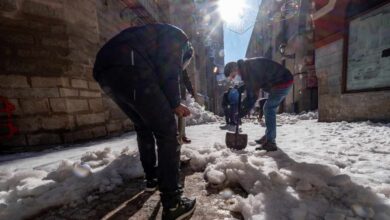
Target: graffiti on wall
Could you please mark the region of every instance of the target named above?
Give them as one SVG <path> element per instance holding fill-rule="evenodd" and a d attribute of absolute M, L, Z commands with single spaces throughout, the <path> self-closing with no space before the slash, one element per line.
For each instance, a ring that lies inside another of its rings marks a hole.
<path fill-rule="evenodd" d="M 16 127 L 13 122 L 13 113 L 16 109 L 15 107 L 7 98 L 0 96 L 0 141 L 8 140 L 12 138 L 18 131 Z"/>

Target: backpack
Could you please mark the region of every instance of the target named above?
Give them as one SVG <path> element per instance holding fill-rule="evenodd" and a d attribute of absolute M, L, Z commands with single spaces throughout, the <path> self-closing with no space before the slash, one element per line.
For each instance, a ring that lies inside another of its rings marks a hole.
<path fill-rule="evenodd" d="M 238 104 L 239 100 L 239 91 L 235 88 L 234 88 L 230 90 L 228 96 L 228 100 L 230 105 Z"/>

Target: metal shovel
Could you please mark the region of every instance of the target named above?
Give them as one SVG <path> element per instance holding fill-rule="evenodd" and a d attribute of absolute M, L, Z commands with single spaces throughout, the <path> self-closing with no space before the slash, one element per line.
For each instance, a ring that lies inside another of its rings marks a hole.
<path fill-rule="evenodd" d="M 237 150 L 241 150 L 245 148 L 247 146 L 248 138 L 247 134 L 240 134 L 239 131 L 239 125 L 241 121 L 240 117 L 238 117 L 235 133 L 229 132 L 226 133 L 226 137 L 225 140 L 227 147 L 233 149 Z M 238 115 L 241 108 L 241 92 L 239 94 L 238 110 L 239 108 Z"/>
<path fill-rule="evenodd" d="M 179 116 L 178 119 L 178 138 L 177 136 L 179 144 L 182 145 L 184 144 L 183 139 L 185 132 L 185 118 L 181 116 Z"/>

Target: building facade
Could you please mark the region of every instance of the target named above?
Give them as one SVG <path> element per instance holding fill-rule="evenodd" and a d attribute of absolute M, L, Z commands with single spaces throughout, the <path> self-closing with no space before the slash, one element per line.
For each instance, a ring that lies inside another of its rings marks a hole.
<path fill-rule="evenodd" d="M 314 64 L 314 52 L 313 25 L 311 17 L 313 9 L 312 0 L 285 0 L 279 1 L 263 0 L 260 6 L 253 32 L 251 36 L 246 55 L 247 58 L 256 57 L 264 57 L 280 63 L 290 70 L 294 76 L 294 83 L 292 91 L 286 98 L 283 104 L 281 104 L 280 111 L 293 112 L 309 111 L 317 109 L 318 104 L 317 85 L 317 81 Z"/>
<path fill-rule="evenodd" d="M 218 114 L 222 113 L 221 105 L 223 92 L 224 88 L 218 84 L 217 75 L 222 73 L 224 65 L 224 55 L 223 51 L 224 47 L 223 38 L 223 25 L 217 10 L 217 1 L 189 0 L 184 0 L 179 4 L 170 4 L 170 22 L 175 25 L 184 30 L 187 34 L 194 47 L 195 55 L 190 65 L 187 69 L 196 92 L 196 100 L 200 103 L 208 110 Z"/>
<path fill-rule="evenodd" d="M 216 73 L 223 73 L 223 37 L 222 24 L 216 11 L 216 1 L 200 1 L 186 0 L 178 2 L 171 0 L 88 0 L 75 1 L 66 0 L 5 0 L 0 2 L 0 38 L 2 42 L 0 52 L 1 66 L 0 79 L 0 151 L 16 150 L 18 146 L 24 149 L 28 146 L 33 147 L 64 143 L 71 143 L 120 134 L 133 129 L 132 123 L 113 101 L 102 92 L 92 76 L 92 70 L 96 53 L 101 46 L 120 31 L 128 27 L 157 22 L 171 23 L 183 29 L 189 37 L 195 48 L 195 57 L 188 69 L 197 95 L 197 101 L 205 105 L 208 110 L 219 113 L 221 87 L 217 87 Z"/>
<path fill-rule="evenodd" d="M 390 121 L 390 22 L 390 1 L 385 0 L 364 0 L 356 1 L 352 0 L 340 1 L 331 0 L 327 1 L 315 0 L 317 12 L 313 16 L 315 23 L 315 32 L 316 70 L 319 81 L 319 120 L 328 122 L 335 121 L 356 121 L 361 120 Z"/>
<path fill-rule="evenodd" d="M 19 147 L 42 145 L 47 145 L 73 142 L 118 134 L 133 129 L 132 123 L 110 99 L 104 95 L 91 75 L 96 53 L 105 42 L 120 31 L 128 27 L 153 22 L 167 22 L 166 13 L 162 8 L 166 2 L 147 0 L 82 0 L 78 1 L 64 0 L 2 0 L 0 4 L 0 39 L 1 43 L 0 56 L 0 95 L 7 103 L 11 103 L 14 108 L 12 112 L 12 122 L 18 131 L 12 135 L 6 136 L 8 127 L 4 126 L 0 130 L 4 135 L 0 134 L 0 145 L 0 151 L 5 151 Z M 0 118 L 5 118 L 3 113 Z"/>
<path fill-rule="evenodd" d="M 224 86 L 218 82 L 218 76 L 223 75 L 224 61 L 224 47 L 223 24 L 218 9 L 217 0 L 206 1 L 198 0 L 196 3 L 195 21 L 196 27 L 196 31 L 199 37 L 200 42 L 198 42 L 204 46 L 204 72 L 205 76 L 203 82 L 202 81 L 203 88 L 201 95 L 205 101 L 206 109 L 219 115 L 223 114 L 221 103 L 224 90 Z"/>

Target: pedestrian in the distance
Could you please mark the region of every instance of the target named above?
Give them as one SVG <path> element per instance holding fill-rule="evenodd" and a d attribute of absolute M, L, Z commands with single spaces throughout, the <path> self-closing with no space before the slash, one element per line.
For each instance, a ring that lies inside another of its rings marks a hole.
<path fill-rule="evenodd" d="M 94 77 L 99 83 L 101 87 L 118 105 L 134 123 L 141 161 L 145 172 L 146 184 L 146 189 L 151 190 L 159 189 L 163 208 L 162 219 L 167 220 L 184 218 L 192 214 L 195 208 L 195 200 L 182 197 L 182 190 L 179 183 L 180 146 L 177 137 L 177 128 L 174 116 L 183 117 L 190 115 L 189 109 L 180 103 L 179 76 L 189 63 L 193 53 L 192 47 L 185 33 L 177 27 L 166 24 L 149 24 L 142 26 L 128 28 L 109 40 L 97 54 L 94 70 Z M 156 158 L 156 144 L 158 161 Z"/>
<path fill-rule="evenodd" d="M 258 57 L 245 60 L 240 60 L 236 62 L 231 62 L 226 64 L 224 73 L 226 77 L 233 79 L 238 76 L 242 78 L 246 88 L 246 97 L 243 102 L 243 107 L 240 111 L 240 117 L 245 116 L 253 107 L 257 99 L 259 89 L 261 89 L 269 94 L 268 99 L 264 105 L 264 113 L 266 125 L 266 131 L 264 136 L 255 142 L 257 142 L 263 146 L 257 149 L 264 149 L 268 151 L 277 151 L 276 138 L 276 113 L 277 109 L 280 104 L 288 94 L 292 87 L 293 81 L 293 76 L 289 70 L 280 64 L 274 61 L 264 58 Z"/>

